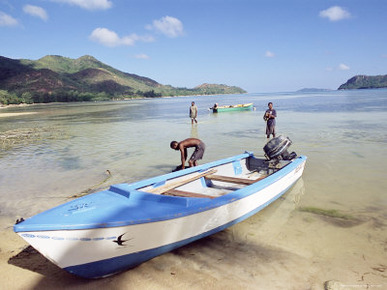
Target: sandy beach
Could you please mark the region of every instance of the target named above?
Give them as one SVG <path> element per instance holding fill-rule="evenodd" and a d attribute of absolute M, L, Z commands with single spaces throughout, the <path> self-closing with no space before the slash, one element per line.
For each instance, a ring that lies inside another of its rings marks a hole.
<path fill-rule="evenodd" d="M 323 216 L 298 210 L 298 196 L 302 190 L 300 182 L 293 190 L 282 199 L 249 219 L 224 231 L 148 261 L 135 268 L 107 278 L 95 280 L 86 280 L 69 274 L 48 261 L 13 232 L 11 226 L 14 221 L 7 219 L 1 219 L 0 246 L 0 258 L 2 289 L 106 289 L 288 289 L 384 289 L 386 280 L 385 247 L 385 235 L 382 225 L 382 209 L 376 210 L 374 216 L 362 215 L 354 223 L 339 218 Z"/>
<path fill-rule="evenodd" d="M 26 115 L 36 114 L 38 112 L 4 112 L 4 110 L 8 109 L 17 108 L 15 109 L 25 107 L 30 106 L 32 105 L 26 104 L 20 104 L 18 105 L 0 105 L 0 118 L 10 117 L 14 117 Z"/>
<path fill-rule="evenodd" d="M 36 112 L 31 112 L 15 113 L 4 113 L 0 112 L 0 118 L 3 117 L 15 117 L 25 115 L 36 114 Z"/>
<path fill-rule="evenodd" d="M 304 175 L 289 192 L 268 207 L 246 220 L 223 231 L 148 261 L 135 268 L 104 279 L 87 280 L 76 277 L 57 267 L 25 243 L 12 229 L 16 219 L 28 217 L 62 203 L 86 189 L 102 190 L 111 184 L 136 181 L 168 172 L 179 162 L 179 156 L 169 148 L 170 140 L 194 136 L 206 141 L 207 148 L 203 163 L 246 151 L 261 152 L 266 138 L 263 133 L 262 115 L 260 111 L 238 113 L 236 122 L 235 114 L 213 115 L 203 110 L 214 104 L 213 100 L 202 97 L 195 100 L 202 107 L 198 126 L 191 126 L 186 114 L 191 98 L 131 101 L 119 103 L 46 105 L 28 107 L 28 111 L 40 113 L 19 118 L 2 118 L 0 124 L 0 131 L 20 134 L 4 141 L 0 167 L 0 269 L 1 289 L 232 289 L 387 289 L 386 242 L 386 158 L 385 150 L 387 126 L 386 108 L 374 104 L 385 104 L 385 93 L 381 91 L 351 92 L 351 98 L 342 92 L 326 93 L 322 96 L 271 97 L 275 104 L 282 104 L 278 121 L 280 132 L 289 136 L 294 143 L 290 149 L 308 157 Z M 254 104 L 267 103 L 267 97 L 250 96 Z M 221 96 L 225 103 L 231 103 L 235 96 Z M 105 184 L 107 168 L 112 174 Z M 162 140 L 161 145 L 153 140 Z M 374 118 L 368 118 L 371 111 Z"/>

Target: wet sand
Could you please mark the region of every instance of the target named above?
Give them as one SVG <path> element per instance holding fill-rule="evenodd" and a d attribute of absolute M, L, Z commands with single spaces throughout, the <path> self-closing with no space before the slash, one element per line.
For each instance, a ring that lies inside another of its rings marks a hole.
<path fill-rule="evenodd" d="M 4 113 L 0 112 L 0 118 L 3 117 L 15 117 L 19 116 L 26 115 L 36 114 L 36 112 L 31 112 L 15 113 Z"/>
<path fill-rule="evenodd" d="M 104 279 L 88 280 L 71 275 L 54 265 L 37 252 L 12 231 L 13 221 L 4 217 L 0 222 L 1 226 L 0 237 L 0 278 L 2 282 L 2 289 L 82 289 L 86 288 L 95 289 L 109 288 L 114 289 L 360 289 L 386 289 L 386 269 L 385 256 L 386 237 L 383 226 L 383 209 L 374 209 L 373 213 L 364 213 L 357 216 L 355 221 L 350 222 L 346 219 L 321 215 L 301 210 L 300 197 L 303 193 L 303 180 L 300 180 L 290 192 L 267 208 L 245 221 L 226 230 L 150 260 L 135 268 Z"/>
<path fill-rule="evenodd" d="M 31 105 L 26 104 L 10 105 L 1 105 L 0 103 L 0 118 L 5 117 L 14 117 L 26 115 L 36 114 L 38 112 L 4 112 L 4 110 L 9 109 L 15 108 L 17 109 L 19 108 L 31 106 Z"/>

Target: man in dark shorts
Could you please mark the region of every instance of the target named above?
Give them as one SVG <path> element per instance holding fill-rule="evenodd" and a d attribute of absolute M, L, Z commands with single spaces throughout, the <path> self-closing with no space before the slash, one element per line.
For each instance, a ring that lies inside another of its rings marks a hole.
<path fill-rule="evenodd" d="M 266 122 L 266 132 L 267 138 L 270 138 L 271 133 L 272 134 L 274 139 L 275 135 L 276 118 L 277 116 L 275 108 L 274 110 L 272 102 L 269 102 L 268 105 L 268 109 L 266 110 L 264 115 L 263 118 Z"/>
<path fill-rule="evenodd" d="M 191 120 L 191 124 L 196 123 L 198 123 L 196 119 L 197 118 L 198 110 L 197 106 L 196 106 L 195 102 L 192 102 L 190 107 L 189 114 Z"/>
<path fill-rule="evenodd" d="M 180 142 L 174 141 L 170 142 L 170 147 L 175 150 L 180 150 L 181 154 L 181 169 L 185 169 L 185 162 L 187 158 L 187 148 L 189 148 L 194 147 L 195 149 L 192 155 L 189 160 L 189 165 L 190 167 L 195 166 L 197 166 L 197 160 L 199 160 L 203 158 L 204 153 L 205 149 L 205 145 L 200 139 L 194 138 L 189 138 Z"/>

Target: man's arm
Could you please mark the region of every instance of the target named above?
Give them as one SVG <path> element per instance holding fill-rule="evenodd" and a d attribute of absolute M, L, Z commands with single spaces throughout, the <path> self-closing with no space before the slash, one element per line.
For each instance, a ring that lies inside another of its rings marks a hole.
<path fill-rule="evenodd" d="M 263 118 L 266 122 L 269 118 L 269 114 L 266 110 L 263 116 Z"/>
<path fill-rule="evenodd" d="M 179 149 L 181 153 L 182 170 L 183 169 L 185 168 L 185 162 L 187 158 L 188 154 L 187 153 L 187 148 L 194 147 L 198 146 L 199 145 L 201 141 L 199 139 L 193 138 L 189 138 L 184 140 L 179 143 Z"/>
<path fill-rule="evenodd" d="M 187 148 L 184 147 L 184 145 L 180 144 L 179 149 L 181 153 L 181 165 L 183 170 L 185 168 L 185 164 L 187 153 Z"/>

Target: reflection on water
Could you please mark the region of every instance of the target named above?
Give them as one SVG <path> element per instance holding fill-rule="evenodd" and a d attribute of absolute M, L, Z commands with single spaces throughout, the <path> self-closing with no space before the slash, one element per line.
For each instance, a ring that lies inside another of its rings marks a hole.
<path fill-rule="evenodd" d="M 286 225 L 291 214 L 297 209 L 304 194 L 305 188 L 303 179 L 301 178 L 289 191 L 275 202 L 270 205 L 257 214 L 244 221 L 237 227 L 232 227 L 231 230 L 234 236 L 243 237 L 247 240 L 256 240 L 258 235 L 260 242 L 270 243 L 272 239 L 276 239 Z"/>
<path fill-rule="evenodd" d="M 199 125 L 195 124 L 192 124 L 191 128 L 191 132 L 190 137 L 193 138 L 199 138 L 200 140 L 198 133 L 198 128 L 197 126 Z"/>

